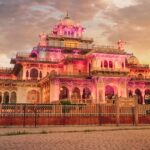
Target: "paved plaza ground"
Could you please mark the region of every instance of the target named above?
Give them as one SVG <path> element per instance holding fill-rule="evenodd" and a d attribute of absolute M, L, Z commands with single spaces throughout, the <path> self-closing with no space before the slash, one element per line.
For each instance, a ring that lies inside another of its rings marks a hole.
<path fill-rule="evenodd" d="M 138 127 L 126 126 L 122 126 L 118 127 L 114 126 L 60 126 L 55 127 L 54 126 L 50 127 L 27 128 L 12 128 L 14 127 L 8 128 L 0 128 L 0 150 L 150 150 L 150 126 L 142 126 Z"/>

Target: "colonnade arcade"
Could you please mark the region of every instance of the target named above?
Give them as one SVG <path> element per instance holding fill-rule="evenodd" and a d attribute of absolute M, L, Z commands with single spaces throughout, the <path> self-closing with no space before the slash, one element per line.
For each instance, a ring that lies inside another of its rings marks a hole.
<path fill-rule="evenodd" d="M 108 58 L 94 57 L 92 60 L 92 69 L 94 70 L 95 69 L 102 68 L 107 69 L 105 68 L 110 69 L 125 69 L 126 64 L 125 59 L 125 58 L 119 60 L 115 58 L 112 59 L 111 57 L 110 59 Z"/>
<path fill-rule="evenodd" d="M 17 95 L 15 91 L 9 92 L 11 91 L 2 91 L 4 92 L 0 91 L 0 104 L 3 104 L 1 103 L 5 104 L 12 103 L 16 103 L 17 99 Z"/>
<path fill-rule="evenodd" d="M 60 100 L 65 100 L 63 99 L 68 100 L 70 100 L 74 102 L 85 102 L 87 101 L 92 102 L 92 93 L 90 88 L 86 87 L 82 88 L 74 87 L 72 90 L 68 88 L 65 86 L 61 86 L 60 90 L 59 99 Z"/>
<path fill-rule="evenodd" d="M 150 100 L 150 89 L 148 88 L 144 89 L 138 88 L 134 88 L 136 89 L 129 89 L 128 94 L 129 97 L 132 97 L 133 95 L 137 95 L 138 99 L 138 103 L 141 104 L 147 103 L 147 100 Z"/>

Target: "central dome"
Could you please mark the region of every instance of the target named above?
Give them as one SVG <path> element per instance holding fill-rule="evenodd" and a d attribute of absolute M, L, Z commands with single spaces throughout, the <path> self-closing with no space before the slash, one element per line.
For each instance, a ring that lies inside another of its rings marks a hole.
<path fill-rule="evenodd" d="M 64 25 L 71 26 L 75 25 L 75 22 L 68 16 L 68 12 L 67 14 L 62 21 L 63 26 Z"/>

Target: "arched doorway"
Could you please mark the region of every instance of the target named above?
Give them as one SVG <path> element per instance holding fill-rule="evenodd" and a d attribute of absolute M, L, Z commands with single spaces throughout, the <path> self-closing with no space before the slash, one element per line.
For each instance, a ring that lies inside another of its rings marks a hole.
<path fill-rule="evenodd" d="M 72 99 L 80 99 L 81 97 L 80 93 L 80 89 L 76 87 L 73 89 L 72 96 L 71 95 Z"/>
<path fill-rule="evenodd" d="M 0 92 L 0 105 L 2 102 L 2 92 Z"/>
<path fill-rule="evenodd" d="M 16 103 L 17 99 L 17 97 L 16 92 L 12 92 L 10 98 L 10 103 Z"/>
<path fill-rule="evenodd" d="M 112 99 L 115 94 L 115 91 L 113 87 L 109 85 L 108 84 L 105 88 L 105 95 L 106 99 L 110 100 L 111 99 Z"/>
<path fill-rule="evenodd" d="M 4 92 L 3 102 L 4 104 L 8 104 L 9 102 L 9 93 L 8 92 Z"/>
<path fill-rule="evenodd" d="M 146 89 L 145 91 L 145 95 L 144 98 L 145 104 L 150 104 L 150 89 Z"/>
<path fill-rule="evenodd" d="M 83 93 L 82 97 L 83 99 L 87 99 L 91 98 L 91 93 L 90 89 L 86 87 L 86 88 L 83 89 Z"/>
<path fill-rule="evenodd" d="M 38 77 L 38 70 L 34 68 L 32 70 L 31 68 L 30 74 L 30 78 L 36 80 Z"/>
<path fill-rule="evenodd" d="M 60 88 L 59 100 L 60 98 L 60 100 L 67 99 L 69 98 L 69 91 L 67 87 L 63 86 Z"/>
<path fill-rule="evenodd" d="M 38 104 L 40 99 L 40 95 L 38 91 L 36 90 L 30 90 L 27 95 L 27 102 L 29 103 Z"/>
<path fill-rule="evenodd" d="M 138 89 L 136 89 L 135 92 L 136 96 L 137 94 L 138 100 L 138 104 L 142 104 L 142 102 L 143 100 L 141 91 Z"/>

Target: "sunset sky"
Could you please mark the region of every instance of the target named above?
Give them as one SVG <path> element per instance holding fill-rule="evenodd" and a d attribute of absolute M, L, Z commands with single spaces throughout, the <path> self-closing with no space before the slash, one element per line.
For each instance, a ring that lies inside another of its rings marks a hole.
<path fill-rule="evenodd" d="M 0 0 L 0 65 L 5 67 L 10 66 L 10 58 L 15 56 L 17 52 L 24 52 L 31 51 L 33 47 L 38 44 L 38 37 L 39 33 L 43 32 L 50 33 L 52 28 L 58 21 L 64 17 L 67 10 L 69 13 L 69 15 L 72 19 L 81 24 L 86 28 L 85 36 L 93 37 L 95 41 L 95 44 L 102 45 L 116 45 L 117 40 L 121 39 L 127 42 L 126 47 L 126 51 L 134 54 L 140 61 L 142 63 L 150 64 L 150 0 Z"/>

